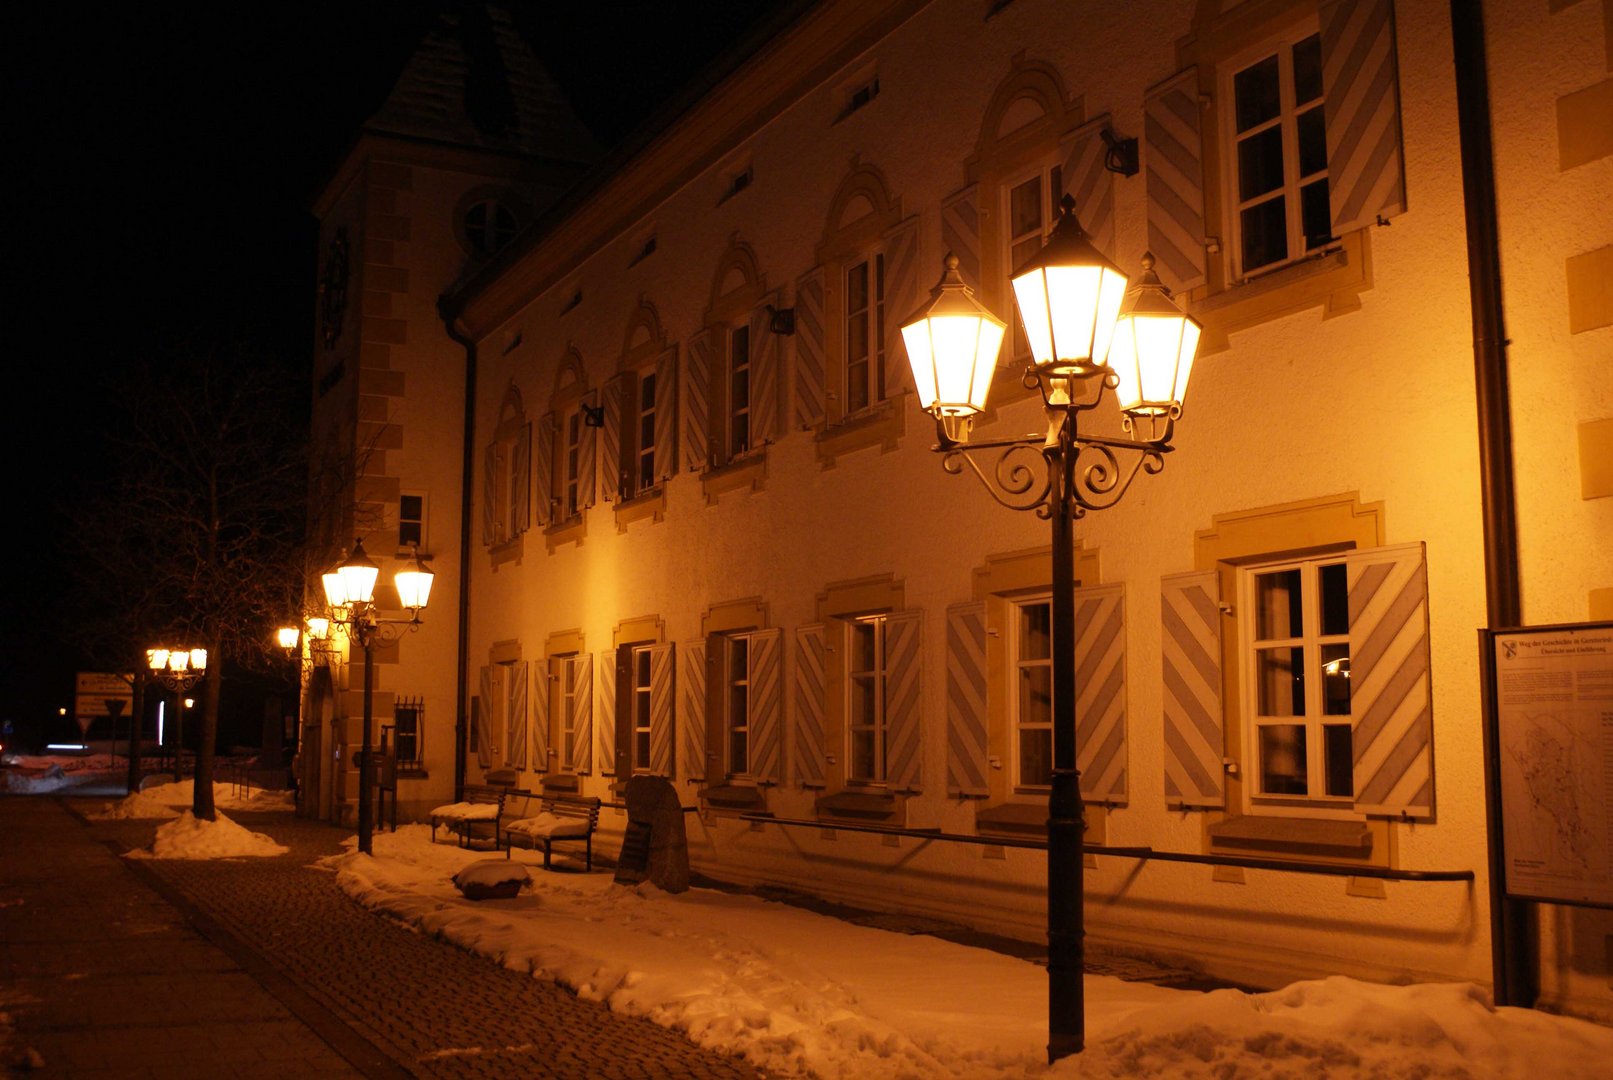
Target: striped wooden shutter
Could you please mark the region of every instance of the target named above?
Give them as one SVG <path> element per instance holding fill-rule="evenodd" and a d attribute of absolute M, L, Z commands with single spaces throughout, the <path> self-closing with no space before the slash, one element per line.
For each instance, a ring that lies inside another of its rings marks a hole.
<path fill-rule="evenodd" d="M 553 519 L 554 444 L 556 424 L 556 418 L 552 412 L 546 414 L 538 421 L 535 433 L 534 458 L 534 507 L 536 524 L 541 527 L 549 525 Z"/>
<path fill-rule="evenodd" d="M 656 361 L 656 397 L 654 474 L 658 482 L 668 480 L 678 471 L 677 456 L 677 430 L 678 372 L 676 347 L 664 351 Z"/>
<path fill-rule="evenodd" d="M 1201 120 L 1196 69 L 1188 68 L 1146 92 L 1144 102 L 1144 150 L 1149 248 L 1156 258 L 1156 268 L 1163 281 L 1176 292 L 1192 288 L 1205 282 L 1206 258 L 1204 227 Z"/>
<path fill-rule="evenodd" d="M 750 333 L 750 407 L 751 445 L 753 449 L 774 441 L 779 427 L 780 386 L 779 337 L 770 330 L 771 317 L 766 303 L 752 311 L 749 323 Z M 766 302 L 776 306 L 778 294 Z"/>
<path fill-rule="evenodd" d="M 912 383 L 911 369 L 900 331 L 900 323 L 916 311 L 921 301 L 923 277 L 919 263 L 919 218 L 915 216 L 900 223 L 885 235 L 884 266 L 884 338 L 885 398 L 894 398 Z"/>
<path fill-rule="evenodd" d="M 1115 259 L 1115 220 L 1112 172 L 1105 165 L 1108 148 L 1102 137 L 1103 131 L 1113 125 L 1109 114 L 1103 114 L 1076 129 L 1067 139 L 1065 159 L 1062 168 L 1062 180 L 1066 192 L 1074 198 L 1078 219 L 1096 248 L 1111 260 Z"/>
<path fill-rule="evenodd" d="M 649 772 L 671 780 L 674 774 L 675 725 L 674 721 L 675 689 L 673 646 L 669 643 L 651 646 L 649 650 L 651 675 L 650 700 L 650 755 Z"/>
<path fill-rule="evenodd" d="M 810 428 L 822 424 L 825 419 L 826 387 L 825 352 L 824 271 L 822 267 L 816 267 L 797 282 L 795 301 L 795 419 L 800 428 Z"/>
<path fill-rule="evenodd" d="M 526 769 L 528 718 L 528 663 L 517 662 L 506 666 L 505 675 L 511 682 L 508 692 L 510 711 L 508 729 L 506 733 L 506 765 L 517 770 Z"/>
<path fill-rule="evenodd" d="M 685 383 L 685 399 L 687 406 L 684 416 L 684 446 L 686 469 L 700 473 L 710 466 L 710 388 L 711 330 L 705 330 L 690 339 L 688 350 L 688 377 Z"/>
<path fill-rule="evenodd" d="M 1125 636 L 1125 604 L 1123 584 L 1076 589 L 1075 637 L 1077 760 L 1083 799 L 1110 804 L 1127 802 L 1127 779 Z"/>
<path fill-rule="evenodd" d="M 594 505 L 596 489 L 596 473 L 597 429 L 586 423 L 580 422 L 578 446 L 578 509 L 585 509 Z M 581 398 L 581 408 L 590 410 L 598 405 L 598 393 L 590 390 Z"/>
<path fill-rule="evenodd" d="M 747 677 L 749 684 L 749 775 L 759 783 L 776 783 L 781 777 L 781 730 L 783 697 L 781 644 L 782 631 L 776 628 L 754 632 L 750 636 Z"/>
<path fill-rule="evenodd" d="M 947 783 L 949 795 L 977 797 L 988 795 L 988 720 L 987 703 L 986 610 L 983 602 L 969 602 L 949 606 L 947 613 L 947 712 L 948 726 Z"/>
<path fill-rule="evenodd" d="M 1221 657 L 1221 625 L 1218 574 L 1212 570 L 1167 576 L 1162 579 L 1163 724 L 1166 804 L 1170 808 L 1221 808 L 1224 803 L 1223 768 L 1224 749 Z"/>
<path fill-rule="evenodd" d="M 499 542 L 497 523 L 498 487 L 497 477 L 498 471 L 497 445 L 489 444 L 484 453 L 483 498 L 482 537 L 484 546 L 492 547 Z"/>
<path fill-rule="evenodd" d="M 485 770 L 491 768 L 494 762 L 490 718 L 493 706 L 492 691 L 492 666 L 485 666 L 480 669 L 480 695 L 472 701 L 472 737 L 479 766 Z"/>
<path fill-rule="evenodd" d="M 1415 543 L 1351 553 L 1346 558 L 1350 628 L 1350 698 L 1353 739 L 1355 810 L 1367 814 L 1430 820 L 1434 812 L 1428 604 L 1423 544 Z"/>
<path fill-rule="evenodd" d="M 706 645 L 702 638 L 682 645 L 679 678 L 680 691 L 678 726 L 682 734 L 682 761 L 685 777 L 691 780 L 704 781 L 707 774 L 706 722 Z"/>
<path fill-rule="evenodd" d="M 607 381 L 603 388 L 603 421 L 599 459 L 599 489 L 603 498 L 610 503 L 618 502 L 622 494 L 622 459 L 621 450 L 622 438 L 623 406 L 628 375 L 618 374 Z"/>
<path fill-rule="evenodd" d="M 1323 0 L 1319 8 L 1330 205 L 1335 237 L 1404 212 L 1406 208 L 1393 9 L 1392 0 Z"/>
<path fill-rule="evenodd" d="M 531 694 L 532 768 L 535 772 L 544 773 L 550 770 L 549 742 L 551 681 L 550 676 L 550 660 L 544 659 L 533 662 L 531 670 Z"/>
<path fill-rule="evenodd" d="M 893 790 L 918 793 L 922 783 L 921 718 L 920 610 L 892 612 L 886 619 L 886 781 Z"/>
<path fill-rule="evenodd" d="M 795 779 L 803 787 L 816 788 L 824 786 L 826 758 L 824 726 L 825 712 L 825 668 L 824 627 L 821 623 L 798 627 L 795 633 L 794 735 L 792 761 Z"/>
<path fill-rule="evenodd" d="M 511 523 L 514 534 L 524 533 L 531 525 L 532 425 L 523 423 L 514 445 L 511 463 L 511 496 L 514 500 Z"/>
<path fill-rule="evenodd" d="M 582 775 L 591 771 L 594 742 L 594 675 L 592 657 L 584 652 L 571 657 L 572 694 L 574 705 L 572 740 L 573 771 Z M 609 731 L 609 710 L 614 699 L 613 694 L 607 694 L 601 697 L 602 731 Z"/>
<path fill-rule="evenodd" d="M 959 261 L 959 271 L 965 283 L 978 292 L 981 280 L 981 259 L 980 216 L 978 206 L 978 184 L 970 186 L 948 197 L 941 206 L 941 235 L 944 252 L 955 255 Z M 900 322 L 914 312 L 887 310 L 887 319 L 893 318 Z"/>

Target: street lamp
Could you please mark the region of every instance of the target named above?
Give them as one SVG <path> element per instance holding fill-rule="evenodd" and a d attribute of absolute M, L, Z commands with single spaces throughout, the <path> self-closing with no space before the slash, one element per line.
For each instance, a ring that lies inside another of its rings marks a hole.
<path fill-rule="evenodd" d="M 373 764 L 372 755 L 374 646 L 378 640 L 391 643 L 420 624 L 422 611 L 426 608 L 434 575 L 416 549 L 409 560 L 393 577 L 401 605 L 411 613 L 407 619 L 385 619 L 376 614 L 373 592 L 380 568 L 365 553 L 359 540 L 342 563 L 321 575 L 330 613 L 330 621 L 347 627 L 350 635 L 364 650 L 364 668 L 358 835 L 358 850 L 371 853 Z"/>
<path fill-rule="evenodd" d="M 175 693 L 174 779 L 176 783 L 182 780 L 182 749 L 183 715 L 187 700 L 183 695 L 206 674 L 207 654 L 206 649 L 166 646 L 159 646 L 146 649 L 148 667 L 153 678 Z"/>
<path fill-rule="evenodd" d="M 1011 275 L 1017 304 L 1034 359 L 1023 380 L 1040 391 L 1048 424 L 1046 435 L 970 441 L 973 418 L 983 411 L 1003 327 L 961 281 L 952 255 L 930 300 L 901 326 L 922 408 L 934 416 L 943 468 L 954 475 L 969 467 L 1001 505 L 1047 517 L 1052 527 L 1053 766 L 1048 823 L 1049 1063 L 1084 1049 L 1083 822 L 1076 749 L 1074 522 L 1090 510 L 1106 509 L 1119 501 L 1139 472 L 1157 473 L 1163 468 L 1198 342 L 1200 325 L 1175 306 L 1146 254 L 1139 282 L 1128 288 L 1127 276 L 1090 244 L 1075 215 L 1073 199 L 1065 195 L 1057 223 L 1044 248 Z M 1122 413 L 1123 438 L 1079 434 L 1077 416 L 1100 405 L 1106 390 L 1115 390 Z M 972 454 L 995 450 L 996 465 L 984 470 Z"/>

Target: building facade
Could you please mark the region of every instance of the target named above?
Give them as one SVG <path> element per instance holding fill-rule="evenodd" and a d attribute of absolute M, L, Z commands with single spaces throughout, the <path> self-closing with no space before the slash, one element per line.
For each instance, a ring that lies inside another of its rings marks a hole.
<path fill-rule="evenodd" d="M 1468 199 L 1456 66 L 1464 6 L 1413 0 L 1167 0 L 1127 6 L 1032 0 L 828 0 L 809 8 L 655 136 L 588 180 L 489 264 L 465 266 L 446 237 L 473 181 L 417 160 L 402 175 L 373 153 L 320 206 L 328 229 L 364 222 L 364 336 L 349 344 L 354 448 L 375 442 L 356 490 L 391 525 L 424 495 L 440 582 L 428 625 L 381 674 L 388 693 L 423 697 L 429 779 L 404 808 L 441 800 L 457 731 L 467 780 L 612 798 L 630 774 L 666 776 L 688 804 L 691 858 L 708 875 L 906 910 L 1034 940 L 1043 930 L 1047 859 L 1038 850 L 949 839 L 1042 836 L 1051 762 L 1048 532 L 1044 520 L 1000 508 L 974 479 L 942 470 L 932 422 L 917 409 L 898 326 L 926 298 L 950 252 L 984 304 L 1014 323 L 1007 272 L 1040 245 L 1066 192 L 1096 244 L 1133 275 L 1145 254 L 1206 330 L 1168 466 L 1077 526 L 1079 756 L 1089 844 L 1341 867 L 1474 871 L 1472 883 L 1320 875 L 1097 854 L 1086 867 L 1087 935 L 1109 947 L 1168 954 L 1258 985 L 1338 972 L 1373 979 L 1491 979 L 1479 629 L 1489 624 L 1486 488 L 1501 469 L 1517 490 L 1515 573 L 1528 625 L 1613 617 L 1613 355 L 1609 4 L 1486 4 L 1494 177 L 1510 373 L 1511 459 L 1485 462 L 1497 425 L 1476 387 Z M 1590 1015 L 1613 1016 L 1607 913 L 1545 904 L 1537 910 L 1541 1000 Z M 1018 329 L 1005 339 L 983 437 L 1041 430 L 1040 400 L 1020 380 L 1029 349 Z M 409 236 L 388 222 L 386 186 L 408 190 Z M 419 262 L 398 294 L 383 284 L 400 247 Z M 407 343 L 385 339 L 401 306 L 409 307 Z M 353 702 L 331 695 L 333 728 Z"/>

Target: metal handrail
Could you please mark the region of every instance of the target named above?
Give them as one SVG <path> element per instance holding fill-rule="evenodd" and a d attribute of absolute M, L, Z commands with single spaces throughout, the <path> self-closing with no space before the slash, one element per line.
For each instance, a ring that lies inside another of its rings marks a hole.
<path fill-rule="evenodd" d="M 1176 862 L 1399 881 L 1474 881 L 1475 875 L 1473 870 L 1404 870 L 1373 866 L 1325 864 L 1254 857 L 1160 851 L 1147 846 L 1118 846 L 1083 844 L 1083 854 Z M 741 820 L 789 826 L 808 827 L 991 846 L 1046 850 L 1047 841 L 1027 838 L 990 837 L 902 827 L 848 824 L 811 819 L 781 818 L 766 814 L 738 814 Z"/>

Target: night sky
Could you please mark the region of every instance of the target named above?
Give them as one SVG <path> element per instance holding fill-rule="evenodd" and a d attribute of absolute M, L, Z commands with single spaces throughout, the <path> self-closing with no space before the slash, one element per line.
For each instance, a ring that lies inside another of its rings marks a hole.
<path fill-rule="evenodd" d="M 107 389 L 109 377 L 138 359 L 158 359 L 189 339 L 225 337 L 267 347 L 299 379 L 308 379 L 316 258 L 312 198 L 445 4 L 420 0 L 335 0 L 329 3 L 55 4 L 9 19 L 4 48 L 10 193 L 5 414 L 13 477 L 0 642 L 7 673 L 0 718 L 29 722 L 70 703 L 77 660 L 65 634 L 60 582 L 72 570 L 64 556 L 64 509 L 78 497 L 83 479 L 104 468 L 108 450 L 101 433 L 116 422 L 120 404 Z M 783 5 L 777 0 L 701 0 L 697 3 L 560 4 L 544 0 L 517 9 L 517 23 L 603 145 L 609 146 L 638 128 L 655 108 Z"/>

